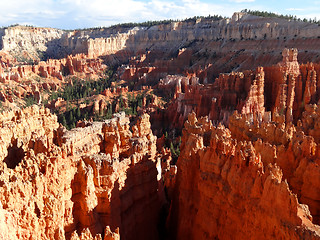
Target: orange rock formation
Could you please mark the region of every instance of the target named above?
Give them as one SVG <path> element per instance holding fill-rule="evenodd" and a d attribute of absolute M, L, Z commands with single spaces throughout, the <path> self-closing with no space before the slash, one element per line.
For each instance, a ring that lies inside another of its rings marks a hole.
<path fill-rule="evenodd" d="M 160 209 L 164 199 L 161 183 L 161 171 L 156 165 L 161 163 L 156 160 L 156 137 L 152 134 L 148 115 L 143 115 L 130 127 L 128 118 L 122 114 L 116 115 L 113 119 L 102 122 L 89 123 L 84 127 L 66 131 L 63 127 L 58 125 L 56 116 L 50 114 L 49 110 L 34 106 L 23 110 L 3 113 L 0 117 L 1 121 L 1 164 L 0 185 L 1 216 L 0 221 L 1 235 L 6 239 L 120 239 L 119 233 L 123 239 L 157 239 L 157 223 Z"/>
<path fill-rule="evenodd" d="M 195 113 L 189 115 L 184 127 L 180 158 L 177 163 L 178 169 L 176 180 L 176 194 L 173 201 L 171 217 L 173 226 L 175 226 L 176 239 L 295 239 L 320 239 L 320 227 L 312 223 L 312 218 L 307 205 L 300 204 L 297 197 L 291 190 L 277 161 L 271 164 L 263 159 L 269 157 L 268 152 L 264 152 L 250 142 L 236 140 L 232 138 L 232 132 L 221 125 L 215 128 L 207 118 L 197 119 Z M 308 173 L 312 178 L 312 173 Z"/>
<path fill-rule="evenodd" d="M 176 89 L 175 94 L 175 100 L 169 105 L 168 110 L 164 112 L 164 116 L 156 116 L 164 121 L 169 118 L 169 123 L 173 122 L 175 127 L 182 128 L 184 122 L 189 114 L 193 111 L 199 116 L 208 116 L 210 120 L 217 122 L 222 122 L 228 124 L 229 118 L 235 110 L 243 114 L 251 114 L 260 118 L 268 118 L 270 114 L 265 112 L 272 112 L 272 116 L 276 113 L 284 116 L 284 121 L 288 123 L 292 122 L 296 123 L 301 116 L 304 110 L 304 106 L 310 103 L 316 103 L 320 98 L 318 90 L 320 86 L 317 79 L 320 69 L 320 65 L 311 63 L 299 65 L 297 61 L 297 49 L 283 49 L 283 60 L 279 64 L 268 67 L 258 67 L 255 71 L 233 72 L 229 74 L 220 74 L 213 84 L 192 84 L 188 87 L 182 87 L 178 84 L 174 88 L 169 82 L 168 77 L 161 81 L 158 88 L 166 88 Z M 182 83 L 185 77 L 179 76 L 175 76 Z"/>
<path fill-rule="evenodd" d="M 194 76 L 188 80 L 188 78 L 176 76 L 178 82 L 175 93 L 176 99 L 169 105 L 168 109 L 161 118 L 168 119 L 170 124 L 173 123 L 173 127 L 182 128 L 184 122 L 187 118 L 188 114 L 194 111 L 199 116 L 209 116 L 209 119 L 216 122 L 221 121 L 224 123 L 228 123 L 229 115 L 230 117 L 235 109 L 244 114 L 251 113 L 259 113 L 263 116 L 265 111 L 264 100 L 264 69 L 260 67 L 255 71 L 248 71 L 226 74 L 220 74 L 219 78 L 217 78 L 214 84 L 199 84 L 199 81 L 193 81 Z M 160 82 L 160 86 L 162 89 L 166 85 L 170 88 L 169 80 Z M 187 78 L 187 84 L 185 83 Z"/>
<path fill-rule="evenodd" d="M 77 73 L 87 75 L 91 75 L 95 73 L 100 72 L 105 69 L 105 67 L 100 59 L 89 59 L 83 54 L 78 54 L 74 56 L 68 56 L 67 58 L 56 60 L 50 59 L 46 61 L 47 62 L 42 61 L 37 64 L 31 65 L 21 65 L 14 67 L 9 67 L 13 64 L 1 62 L 2 64 L 8 71 L 8 73 L 4 74 L 4 69 L 0 67 L 0 81 L 12 80 L 19 81 L 24 78 L 33 73 L 42 77 L 47 78 L 51 77 L 56 78 L 63 81 L 63 75 L 74 75 Z"/>
<path fill-rule="evenodd" d="M 150 27 L 96 29 L 70 32 L 46 28 L 12 27 L 0 30 L 0 100 L 13 109 L 20 105 L 15 103 L 32 96 L 39 105 L 42 100 L 42 91 L 56 91 L 66 82 L 73 85 L 71 74 L 85 79 L 97 77 L 107 68 L 102 62 L 120 65 L 115 76 L 120 78 L 100 94 L 90 98 L 89 104 L 78 101 L 79 109 L 103 115 L 106 109 L 116 111 L 129 106 L 129 96 L 155 91 L 169 102 L 167 106 L 155 95 L 142 96 L 134 109 L 140 116 L 130 122 L 124 114 L 116 114 L 112 119 L 102 122 L 80 121 L 75 129 L 67 131 L 47 109 L 36 107 L 0 113 L 0 239 L 116 239 L 161 239 L 166 237 L 162 231 L 166 223 L 172 239 L 320 239 L 320 126 L 318 122 L 320 118 L 320 63 L 298 64 L 298 49 L 282 49 L 285 45 L 302 47 L 299 56 L 301 62 L 319 60 L 318 48 L 320 28 L 314 24 L 253 16 L 237 12 L 231 19 L 214 20 L 209 18 L 164 24 Z M 182 130 L 182 142 L 177 165 L 172 165 L 171 151 L 163 147 L 168 139 L 163 130 Z M 65 100 L 57 99 L 47 104 L 52 108 L 68 108 Z M 42 54 L 51 57 L 65 57 L 38 62 Z M 163 137 L 157 140 L 151 129 L 149 115 L 144 112 L 151 112 L 152 130 Z M 306 38 L 297 37 L 297 31 Z M 31 59 L 35 64 L 26 64 Z"/>

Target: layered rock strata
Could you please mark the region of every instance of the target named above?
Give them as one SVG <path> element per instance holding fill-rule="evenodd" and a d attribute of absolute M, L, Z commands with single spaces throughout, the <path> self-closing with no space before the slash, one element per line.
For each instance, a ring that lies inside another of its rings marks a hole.
<path fill-rule="evenodd" d="M 172 48 L 185 41 L 203 40 L 208 41 L 223 39 L 234 39 L 238 40 L 245 39 L 276 39 L 285 35 L 289 38 L 293 38 L 297 35 L 313 38 L 317 38 L 320 34 L 319 28 L 312 24 L 300 22 L 289 22 L 282 19 L 257 17 L 242 13 L 240 18 L 236 13 L 232 19 L 223 19 L 219 21 L 215 21 L 210 19 L 200 19 L 197 21 L 174 22 L 170 24 L 159 25 L 148 28 L 140 27 L 136 27 L 132 29 L 115 29 L 117 28 L 82 31 L 77 31 L 69 35 L 67 41 L 67 46 L 72 48 L 76 52 L 83 52 L 91 56 L 107 55 L 114 54 L 122 50 L 138 52 L 147 48 L 149 49 L 153 45 L 163 50 Z"/>
<path fill-rule="evenodd" d="M 168 88 L 175 89 L 174 99 L 170 104 L 162 117 L 156 116 L 155 119 L 160 118 L 165 122 L 165 119 L 169 119 L 169 123 L 174 127 L 181 129 L 188 115 L 193 111 L 199 116 L 208 116 L 210 120 L 227 124 L 232 113 L 236 110 L 244 114 L 253 113 L 259 113 L 263 117 L 265 113 L 264 86 L 264 69 L 260 67 L 255 71 L 233 72 L 229 74 L 220 74 L 219 78 L 217 78 L 214 84 L 200 84 L 198 79 L 194 77 L 187 78 L 185 77 L 179 76 L 167 78 L 160 82 L 159 88 L 163 89 Z M 175 78 L 175 82 L 171 80 Z"/>
<path fill-rule="evenodd" d="M 280 60 L 279 54 L 284 47 L 298 47 L 301 51 L 301 55 L 304 61 L 310 60 L 314 62 L 319 60 L 319 44 L 320 28 L 315 24 L 296 21 L 288 21 L 283 19 L 259 17 L 241 13 L 235 13 L 233 17 L 216 20 L 209 18 L 203 18 L 196 20 L 189 20 L 157 25 L 150 27 L 115 27 L 87 30 L 65 31 L 54 29 L 16 26 L 0 30 L 0 44 L 2 50 L 9 52 L 21 60 L 39 58 L 58 58 L 65 57 L 70 54 L 84 53 L 90 57 L 105 56 L 110 62 L 119 63 L 127 62 L 128 58 L 142 54 L 147 54 L 143 60 L 146 65 L 153 63 L 155 67 L 159 67 L 157 62 L 162 55 L 168 67 L 172 66 L 171 61 L 173 60 L 177 66 L 183 66 L 183 70 L 192 67 L 205 66 L 210 63 L 214 65 L 212 73 L 216 78 L 220 72 L 229 72 L 233 70 L 253 69 L 261 65 L 270 65 Z M 177 54 L 185 57 L 176 61 Z M 22 59 L 20 53 L 24 53 Z"/>
<path fill-rule="evenodd" d="M 30 59 L 37 58 L 41 55 L 46 54 L 53 57 L 60 54 L 59 50 L 61 46 L 60 40 L 65 33 L 61 30 L 49 28 L 30 27 L 18 26 L 3 28 L 0 34 L 0 46 L 2 50 L 10 52 L 12 54 L 22 61 L 26 59 Z"/>
<path fill-rule="evenodd" d="M 100 77 L 104 76 L 104 70 L 108 67 L 103 64 L 101 59 L 89 59 L 83 54 L 79 54 L 58 60 L 56 59 L 50 59 L 46 61 L 35 62 L 34 64 L 19 63 L 8 54 L 0 55 L 0 99 L 5 109 L 15 109 L 25 104 L 28 99 L 32 99 L 36 103 L 40 104 L 48 98 L 51 92 L 57 92 L 64 84 L 73 84 L 75 77 L 78 79 L 86 79 L 95 80 Z"/>

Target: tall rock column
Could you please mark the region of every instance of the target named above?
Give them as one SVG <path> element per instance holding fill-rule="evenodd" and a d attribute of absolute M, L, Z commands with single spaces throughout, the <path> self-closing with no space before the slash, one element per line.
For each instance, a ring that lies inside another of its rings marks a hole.
<path fill-rule="evenodd" d="M 288 80 L 288 87 L 287 104 L 286 102 L 287 107 L 286 118 L 286 122 L 287 124 L 292 122 L 293 120 L 293 110 L 292 112 L 294 100 L 295 94 L 295 77 L 293 75 L 289 75 Z"/>
<path fill-rule="evenodd" d="M 283 59 L 278 65 L 278 67 L 283 77 L 278 80 L 279 85 L 275 105 L 275 112 L 277 112 L 281 115 L 284 115 L 286 118 L 286 123 L 290 123 L 293 119 L 293 115 L 292 110 L 294 101 L 295 93 L 295 82 L 296 78 L 300 75 L 300 70 L 299 65 L 297 60 L 297 56 L 298 52 L 297 49 L 284 49 L 282 53 Z"/>

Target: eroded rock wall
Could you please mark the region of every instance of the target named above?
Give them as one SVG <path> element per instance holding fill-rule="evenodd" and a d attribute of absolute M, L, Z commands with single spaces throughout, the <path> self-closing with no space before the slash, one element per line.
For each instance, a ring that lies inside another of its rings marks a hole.
<path fill-rule="evenodd" d="M 189 114 L 193 111 L 199 116 L 207 116 L 215 123 L 221 122 L 228 125 L 230 116 L 236 111 L 247 116 L 250 122 L 256 119 L 267 122 L 277 118 L 287 124 L 294 123 L 296 124 L 301 117 L 308 104 L 316 104 L 319 100 L 319 65 L 313 63 L 299 64 L 297 59 L 298 55 L 297 49 L 284 49 L 282 52 L 283 60 L 276 65 L 264 67 L 259 67 L 254 71 L 233 72 L 226 74 L 220 74 L 213 84 L 209 83 L 200 84 L 199 80 L 191 84 L 193 77 L 185 77 L 177 75 L 173 77 L 168 76 L 160 81 L 158 88 L 175 90 L 173 95 L 173 99 L 168 108 L 163 114 L 165 116 L 154 116 L 165 122 L 165 119 L 170 119 L 169 124 L 173 123 L 172 127 L 182 129 L 183 124 Z M 169 79 L 177 79 L 174 81 Z M 185 84 L 186 80 L 189 84 Z"/>
<path fill-rule="evenodd" d="M 17 65 L 9 61 L 0 61 L 1 65 L 0 72 L 0 81 L 3 83 L 8 83 L 9 80 L 20 82 L 24 80 L 29 80 L 36 75 L 47 79 L 51 78 L 55 78 L 59 80 L 63 80 L 63 77 L 67 75 L 75 75 L 77 74 L 81 76 L 88 77 L 101 73 L 106 67 L 100 59 L 87 58 L 87 56 L 83 54 L 78 54 L 74 56 L 69 55 L 67 58 L 63 58 L 58 60 L 54 59 L 49 59 L 46 61 L 41 61 L 31 65 L 29 64 L 23 64 Z"/>
<path fill-rule="evenodd" d="M 49 110 L 33 106 L 24 110 L 2 113 L 1 118 L 1 130 L 2 134 L 1 155 L 0 192 L 1 210 L 4 217 L 0 221 L 2 230 L 1 235 L 8 239 L 90 239 L 119 239 L 119 233 L 122 239 L 158 239 L 157 227 L 159 214 L 162 205 L 165 201 L 161 183 L 161 171 L 158 166 L 159 162 L 156 151 L 156 137 L 152 134 L 148 115 L 143 115 L 130 127 L 129 119 L 122 114 L 104 122 L 88 123 L 82 128 L 78 128 L 68 131 L 58 124 L 56 116 L 50 114 Z"/>
<path fill-rule="evenodd" d="M 307 206 L 299 203 L 297 197 L 291 190 L 287 182 L 283 177 L 282 170 L 278 166 L 264 162 L 262 154 L 249 142 L 233 139 L 230 131 L 221 125 L 215 128 L 207 118 L 196 119 L 195 114 L 191 114 L 185 124 L 182 141 L 181 154 L 178 160 L 178 170 L 176 180 L 176 188 L 177 194 L 173 201 L 172 212 L 173 225 L 176 222 L 176 239 L 268 239 L 272 238 L 277 239 L 320 239 L 320 227 L 311 223 L 312 219 Z"/>
<path fill-rule="evenodd" d="M 164 50 L 170 50 L 183 42 L 194 41 L 214 41 L 218 39 L 230 39 L 239 40 L 248 39 L 259 40 L 263 39 L 276 40 L 285 36 L 288 38 L 293 38 L 297 36 L 304 36 L 308 38 L 317 38 L 320 34 L 320 29 L 314 24 L 292 21 L 290 22 L 282 19 L 272 18 L 265 18 L 244 14 L 240 14 L 235 13 L 232 19 L 224 19 L 219 21 L 215 21 L 208 19 L 200 19 L 196 21 L 188 21 L 176 22 L 169 24 L 153 26 L 148 28 L 138 27 L 131 29 L 101 29 L 88 31 L 76 32 L 72 38 L 74 51 L 81 51 L 85 42 L 89 56 L 96 56 L 109 54 L 113 54 L 122 50 L 137 52 L 142 51 L 144 52 L 146 48 L 156 48 Z M 85 39 L 87 35 L 91 38 Z"/>
<path fill-rule="evenodd" d="M 84 53 L 90 57 L 95 57 L 108 55 L 109 62 L 126 62 L 128 58 L 140 54 L 150 53 L 146 62 L 154 62 L 161 54 L 168 60 L 184 49 L 191 50 L 190 55 L 194 58 L 186 57 L 185 60 L 191 59 L 188 64 L 192 65 L 199 60 L 199 56 L 203 56 L 199 63 L 204 66 L 212 61 L 217 68 L 213 70 L 215 77 L 221 72 L 229 72 L 233 70 L 253 69 L 263 64 L 272 64 L 280 59 L 279 53 L 285 47 L 298 47 L 304 59 L 319 60 L 319 56 L 311 53 L 318 53 L 320 29 L 316 24 L 294 21 L 289 21 L 277 18 L 266 18 L 254 16 L 247 14 L 235 13 L 231 19 L 227 18 L 218 21 L 207 18 L 176 22 L 148 27 L 136 27 L 132 28 L 116 27 L 87 30 L 77 30 L 70 32 L 55 29 L 15 26 L 2 30 L 2 49 L 9 52 L 19 58 L 23 52 L 23 59 L 30 58 L 60 58 L 72 54 Z"/>
<path fill-rule="evenodd" d="M 261 66 L 254 71 L 234 72 L 227 74 L 220 74 L 213 84 L 200 84 L 199 79 L 193 76 L 189 77 L 176 76 L 172 77 L 168 76 L 160 82 L 158 89 L 175 89 L 174 96 L 172 101 L 165 112 L 163 112 L 163 116 L 154 116 L 156 122 L 158 117 L 164 122 L 168 121 L 170 126 L 182 129 L 185 120 L 191 112 L 195 112 L 197 116 L 207 116 L 216 123 L 221 122 L 228 125 L 229 118 L 235 110 L 244 114 L 252 113 L 259 114 L 261 118 L 265 115 L 264 76 L 264 71 Z"/>
<path fill-rule="evenodd" d="M 32 58 L 43 57 L 45 55 L 53 57 L 57 57 L 62 52 L 59 52 L 61 45 L 60 40 L 64 33 L 62 30 L 55 29 L 49 28 L 27 27 L 21 26 L 17 26 L 13 27 L 9 27 L 3 30 L 3 34 L 0 34 L 1 40 L 1 50 L 8 51 L 22 61 Z"/>

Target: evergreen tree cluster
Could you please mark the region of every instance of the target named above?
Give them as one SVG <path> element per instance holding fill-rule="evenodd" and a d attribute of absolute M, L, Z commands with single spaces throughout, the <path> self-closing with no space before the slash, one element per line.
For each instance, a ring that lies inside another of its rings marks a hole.
<path fill-rule="evenodd" d="M 137 113 L 137 109 L 138 107 L 142 107 L 143 103 L 143 98 L 146 98 L 146 105 L 150 104 L 152 100 L 154 94 L 150 93 L 143 92 L 136 95 L 128 93 L 127 95 L 128 107 L 126 108 L 125 109 L 122 103 L 122 96 L 119 97 L 120 101 L 120 109 L 124 111 L 125 111 L 126 114 L 129 115 L 135 116 Z"/>
<path fill-rule="evenodd" d="M 138 23 L 132 22 L 134 23 L 124 23 L 111 26 L 110 28 L 120 28 L 118 27 L 127 28 L 140 27 L 144 27 L 148 28 L 156 25 L 169 24 L 175 22 L 185 21 L 188 22 L 196 22 L 196 20 L 201 19 L 206 19 L 216 21 L 220 20 L 224 18 L 220 15 L 212 15 L 214 16 L 208 15 L 210 16 L 196 16 L 184 19 L 185 20 L 180 20 L 176 19 L 176 20 L 171 19 L 154 21 L 149 21 Z"/>
<path fill-rule="evenodd" d="M 34 104 L 36 104 L 36 101 L 33 96 L 29 96 L 25 98 L 24 99 L 25 103 L 25 107 L 28 107 Z"/>
<path fill-rule="evenodd" d="M 63 125 L 69 130 L 76 127 L 76 123 L 78 120 L 87 119 L 88 119 L 88 113 L 86 112 L 81 112 L 79 107 L 75 107 L 77 108 L 66 109 L 68 110 L 58 115 L 58 121 Z"/>
<path fill-rule="evenodd" d="M 65 86 L 64 90 L 63 91 L 53 92 L 50 97 L 49 99 L 51 100 L 56 99 L 59 97 L 65 99 L 63 100 L 70 101 L 85 98 L 90 96 L 99 94 L 105 89 L 110 87 L 112 82 L 115 81 L 114 75 L 114 71 L 113 70 L 109 70 L 104 78 L 102 78 L 96 81 L 92 80 L 87 81 L 83 81 L 76 79 L 74 79 L 73 83 L 74 84 Z"/>
<path fill-rule="evenodd" d="M 95 121 L 101 121 L 112 118 L 113 113 L 115 113 L 113 105 L 117 100 L 119 104 L 119 111 L 124 111 L 127 115 L 136 116 L 138 107 L 142 107 L 143 102 L 143 98 L 146 98 L 147 105 L 152 102 L 153 94 L 144 92 L 136 95 L 132 94 L 128 94 L 127 96 L 128 106 L 125 107 L 124 101 L 125 101 L 122 95 L 115 99 L 113 103 L 108 103 L 104 111 L 99 113 L 95 113 L 94 115 L 88 113 L 93 111 L 85 108 L 82 112 L 79 107 L 80 106 L 74 107 L 70 107 L 68 99 L 67 101 L 67 108 L 65 112 L 61 113 L 57 113 L 58 117 L 58 121 L 63 125 L 69 130 L 76 127 L 76 123 L 80 120 L 88 119 L 91 118 Z"/>
<path fill-rule="evenodd" d="M 185 21 L 188 22 L 195 21 L 201 18 L 202 19 L 206 19 L 216 21 L 223 19 L 225 18 L 220 15 L 212 15 L 214 16 L 208 15 L 210 16 L 196 16 L 188 18 L 187 18 L 183 20 L 175 19 L 177 20 L 172 19 L 160 20 L 153 21 L 137 22 L 122 23 L 113 25 L 108 28 L 110 29 L 125 28 L 144 27 L 149 28 L 156 25 L 163 25 L 169 24 L 175 22 Z M 76 29 L 81 31 L 86 30 L 100 30 L 105 28 L 103 27 L 93 27 L 95 28 Z"/>
<path fill-rule="evenodd" d="M 97 113 L 96 112 L 94 116 L 90 116 L 88 111 L 85 110 L 81 111 L 79 107 L 79 106 L 71 108 L 68 107 L 68 105 L 67 105 L 67 109 L 64 113 L 58 114 L 58 122 L 62 124 L 64 126 L 69 130 L 76 127 L 76 123 L 80 120 L 88 120 L 92 117 L 93 121 L 101 121 L 112 118 L 113 111 L 112 110 L 112 105 L 109 103 L 106 109 L 103 113 Z"/>
<path fill-rule="evenodd" d="M 320 20 L 319 22 L 316 18 L 312 19 L 308 19 L 304 18 L 305 19 L 298 18 L 294 15 L 287 15 L 279 14 L 271 12 L 264 11 L 252 10 L 245 9 L 240 12 L 251 14 L 251 15 L 264 17 L 279 18 L 289 20 L 304 22 L 314 23 L 320 25 Z"/>

